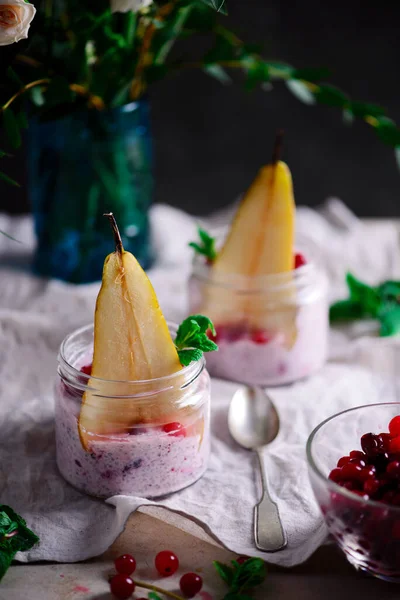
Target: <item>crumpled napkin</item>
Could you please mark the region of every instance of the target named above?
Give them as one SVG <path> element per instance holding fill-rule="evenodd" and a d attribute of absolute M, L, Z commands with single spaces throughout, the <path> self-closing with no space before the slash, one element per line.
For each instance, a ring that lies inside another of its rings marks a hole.
<path fill-rule="evenodd" d="M 30 218 L 10 218 L 0 215 L 0 228 L 25 241 L 22 246 L 0 236 L 0 451 L 1 503 L 11 504 L 41 538 L 40 546 L 18 556 L 21 561 L 46 560 L 74 562 L 98 555 L 107 549 L 121 532 L 130 513 L 139 508 L 192 533 L 200 526 L 214 540 L 239 554 L 258 555 L 271 562 L 287 566 L 303 562 L 325 540 L 326 530 L 308 481 L 305 454 L 305 442 L 313 427 L 326 417 L 350 406 L 398 398 L 397 366 L 399 362 L 399 339 L 376 339 L 370 332 L 356 326 L 331 333 L 331 362 L 314 377 L 291 386 L 269 390 L 278 408 L 282 427 L 278 437 L 266 452 L 272 496 L 278 500 L 289 543 L 285 550 L 276 554 L 259 553 L 255 548 L 253 538 L 253 508 L 260 495 L 256 457 L 234 445 L 227 430 L 226 413 L 230 399 L 237 386 L 233 383 L 212 380 L 212 457 L 206 475 L 193 486 L 159 502 L 117 495 L 105 502 L 85 496 L 63 481 L 55 465 L 53 382 L 56 371 L 56 355 L 62 338 L 74 328 L 92 320 L 98 284 L 78 286 L 35 278 L 27 270 L 33 239 Z M 335 200 L 318 212 L 304 208 L 298 210 L 298 234 L 312 245 L 327 268 L 335 297 L 343 295 L 345 272 L 349 269 L 371 283 L 400 275 L 397 228 L 392 224 L 364 225 Z M 186 311 L 186 280 L 190 271 L 191 254 L 186 243 L 195 238 L 196 220 L 175 209 L 165 206 L 154 206 L 151 217 L 157 261 L 150 273 L 166 317 L 179 322 Z M 211 227 L 226 222 L 227 214 L 200 220 Z"/>

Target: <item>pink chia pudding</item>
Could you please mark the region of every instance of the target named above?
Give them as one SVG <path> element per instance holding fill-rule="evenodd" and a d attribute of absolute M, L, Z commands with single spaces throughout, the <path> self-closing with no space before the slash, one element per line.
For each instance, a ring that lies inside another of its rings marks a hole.
<path fill-rule="evenodd" d="M 56 412 L 55 417 L 57 457 L 58 468 L 65 479 L 79 490 L 93 496 L 105 498 L 120 494 L 152 498 L 167 495 L 189 486 L 200 478 L 206 470 L 210 449 L 209 416 L 209 377 L 207 371 L 201 367 L 187 386 L 185 408 L 181 408 L 182 418 L 178 421 L 179 409 L 174 412 L 174 421 L 133 425 L 126 433 L 95 434 L 89 443 L 88 450 L 84 449 L 79 436 L 78 421 L 86 375 L 88 367 L 82 369 L 83 375 L 76 370 L 76 387 L 71 384 L 71 370 L 66 373 L 60 360 L 59 376 L 56 386 Z M 187 410 L 188 397 L 193 400 L 191 410 Z"/>

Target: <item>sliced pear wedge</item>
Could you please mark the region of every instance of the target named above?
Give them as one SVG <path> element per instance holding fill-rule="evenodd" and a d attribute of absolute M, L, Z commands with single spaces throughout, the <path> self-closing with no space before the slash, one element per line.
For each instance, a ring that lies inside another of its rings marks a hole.
<path fill-rule="evenodd" d="M 117 249 L 105 259 L 102 282 L 96 305 L 94 329 L 94 352 L 91 378 L 83 398 L 78 424 L 79 434 L 83 447 L 88 450 L 90 441 L 97 435 L 120 434 L 127 432 L 137 423 L 152 422 L 155 413 L 163 413 L 159 404 L 161 396 L 157 396 L 157 402 L 151 402 L 151 397 L 141 405 L 129 398 L 120 398 L 116 400 L 113 396 L 123 397 L 132 395 L 134 386 L 125 382 L 148 380 L 174 374 L 182 369 L 177 352 L 150 281 L 134 256 L 124 250 L 116 222 L 112 214 L 106 215 L 110 220 L 113 230 Z M 143 393 L 148 391 L 149 385 L 143 384 Z M 136 393 L 140 391 L 139 387 L 135 388 Z"/>
<path fill-rule="evenodd" d="M 242 321 L 254 328 L 269 329 L 285 332 L 287 346 L 292 346 L 296 338 L 296 329 L 295 324 L 296 312 L 293 308 L 295 289 L 292 276 L 295 227 L 295 204 L 291 174 L 287 165 L 279 159 L 281 139 L 278 135 L 275 144 L 272 163 L 261 168 L 252 184 L 242 199 L 225 242 L 211 268 L 210 277 L 211 285 L 205 285 L 205 303 L 200 310 L 211 317 L 217 325 Z M 268 298 L 268 290 L 260 290 L 261 277 L 283 274 L 282 283 L 286 283 L 281 290 L 274 290 Z M 217 284 L 223 280 L 229 282 L 229 276 L 234 287 L 238 282 L 241 289 L 240 294 Z M 266 308 L 266 303 L 271 304 L 271 308 Z M 217 285 L 212 285 L 213 279 Z"/>

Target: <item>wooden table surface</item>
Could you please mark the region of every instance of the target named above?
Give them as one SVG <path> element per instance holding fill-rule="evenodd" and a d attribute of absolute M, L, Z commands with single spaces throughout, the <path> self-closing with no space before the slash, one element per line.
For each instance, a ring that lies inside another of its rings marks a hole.
<path fill-rule="evenodd" d="M 51 564 L 47 563 L 11 566 L 0 587 L 0 600 L 114 600 L 109 591 L 108 576 L 113 573 L 113 558 L 125 552 L 132 553 L 138 561 L 137 578 L 146 581 L 155 581 L 156 575 L 153 565 L 154 554 L 163 549 L 172 549 L 179 556 L 181 565 L 180 572 L 193 571 L 200 572 L 205 582 L 204 588 L 210 595 L 198 596 L 199 600 L 222 600 L 226 586 L 215 576 L 212 560 L 227 562 L 236 556 L 217 546 L 211 540 L 199 539 L 144 513 L 136 513 L 131 516 L 124 531 L 109 550 L 101 557 L 79 564 Z M 304 564 L 291 569 L 284 569 L 270 566 L 268 577 L 255 596 L 257 600 L 368 600 L 399 600 L 400 588 L 396 585 L 376 580 L 354 570 L 333 544 L 321 548 Z M 169 589 L 177 591 L 177 579 L 162 581 Z M 137 598 L 145 594 L 139 593 Z"/>

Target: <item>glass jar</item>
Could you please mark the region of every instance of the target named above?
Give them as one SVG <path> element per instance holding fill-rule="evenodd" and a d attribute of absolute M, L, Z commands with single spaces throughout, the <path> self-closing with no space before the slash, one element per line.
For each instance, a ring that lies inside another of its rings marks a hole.
<path fill-rule="evenodd" d="M 58 468 L 65 479 L 79 490 L 91 495 L 104 498 L 119 494 L 132 495 L 150 498 L 163 496 L 182 489 L 197 481 L 206 470 L 210 449 L 210 385 L 204 357 L 174 374 L 153 380 L 125 382 L 99 380 L 89 375 L 93 352 L 93 326 L 87 326 L 67 336 L 60 348 L 58 374 L 55 390 L 55 416 L 57 459 Z M 78 424 L 83 395 L 90 389 L 90 409 L 99 411 L 99 406 L 93 403 L 94 394 L 101 389 L 102 406 L 103 433 L 85 431 L 87 445 L 81 442 Z M 130 413 L 141 416 L 129 422 L 125 415 Z M 173 337 L 176 332 L 176 327 L 171 325 L 170 330 Z M 109 400 L 111 404 L 104 410 L 104 400 Z M 121 428 L 121 415 L 125 417 Z"/>
<path fill-rule="evenodd" d="M 207 368 L 212 376 L 251 385 L 273 386 L 290 383 L 314 373 L 325 363 L 327 356 L 329 321 L 329 310 L 327 292 L 327 280 L 321 268 L 305 254 L 308 263 L 290 272 L 258 277 L 250 277 L 238 275 L 216 274 L 201 256 L 196 255 L 189 284 L 189 314 L 204 313 L 213 320 L 217 333 L 216 340 L 220 350 L 207 356 Z"/>

